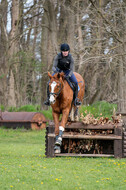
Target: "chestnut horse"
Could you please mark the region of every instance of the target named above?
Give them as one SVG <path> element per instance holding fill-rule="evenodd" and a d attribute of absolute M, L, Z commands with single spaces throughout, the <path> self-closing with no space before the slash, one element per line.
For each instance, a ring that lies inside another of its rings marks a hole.
<path fill-rule="evenodd" d="M 73 91 L 68 83 L 65 79 L 64 73 L 56 73 L 53 77 L 48 71 L 48 76 L 50 77 L 49 88 L 50 96 L 49 100 L 52 108 L 52 112 L 55 125 L 55 130 L 56 140 L 54 150 L 55 148 L 55 153 L 60 153 L 60 148 L 62 141 L 62 136 L 65 126 L 67 122 L 70 111 L 74 108 L 78 108 L 74 106 L 73 97 L 74 94 Z M 85 87 L 85 83 L 81 75 L 75 72 L 74 73 L 77 79 L 78 83 L 80 89 L 78 93 L 78 97 L 80 101 L 83 101 Z M 60 123 L 59 121 L 60 114 L 62 114 L 62 118 Z M 59 127 L 59 122 L 60 124 L 60 126 Z"/>

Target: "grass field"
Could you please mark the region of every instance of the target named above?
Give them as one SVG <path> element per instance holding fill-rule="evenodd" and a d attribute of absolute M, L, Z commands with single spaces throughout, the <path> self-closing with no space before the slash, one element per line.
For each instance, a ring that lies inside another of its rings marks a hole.
<path fill-rule="evenodd" d="M 70 190 L 78 189 L 89 190 L 126 190 L 126 159 L 102 158 L 86 158 L 68 157 L 46 158 L 45 155 L 45 130 L 41 131 L 35 131 L 20 129 L 15 130 L 2 128 L 0 131 L 0 190 L 8 190 L 12 189 L 19 190 Z"/>

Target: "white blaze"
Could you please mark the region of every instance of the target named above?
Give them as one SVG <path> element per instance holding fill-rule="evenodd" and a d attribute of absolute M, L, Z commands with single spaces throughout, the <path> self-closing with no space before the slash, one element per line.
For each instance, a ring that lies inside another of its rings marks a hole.
<path fill-rule="evenodd" d="M 58 84 L 54 81 L 53 81 L 51 85 L 51 93 L 54 93 L 55 86 Z M 51 103 L 52 103 L 56 100 L 55 99 L 54 95 L 50 95 L 50 100 L 49 98 L 50 102 Z"/>

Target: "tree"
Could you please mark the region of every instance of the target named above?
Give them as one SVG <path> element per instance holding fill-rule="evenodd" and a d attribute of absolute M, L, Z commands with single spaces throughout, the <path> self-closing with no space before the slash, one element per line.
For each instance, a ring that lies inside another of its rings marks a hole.
<path fill-rule="evenodd" d="M 25 0 L 0 0 L 0 12 L 2 16 L 0 16 L 0 99 L 0 104 L 4 104 L 6 106 L 19 106 L 25 104 L 41 104 L 44 109 L 43 103 L 45 99 L 46 89 L 48 78 L 47 72 L 52 70 L 53 60 L 55 56 L 60 50 L 60 44 L 65 42 L 69 44 L 71 48 L 70 52 L 72 53 L 75 63 L 75 70 L 82 75 L 86 82 L 85 104 L 90 104 L 99 100 L 104 100 L 115 103 L 118 103 L 118 111 L 121 112 L 125 111 L 126 105 L 126 92 L 125 88 L 126 78 L 125 74 L 126 62 L 126 42 L 125 13 L 126 2 L 123 0 L 118 0 L 114 1 L 110 0 L 98 0 L 94 1 L 90 0 L 29 0 L 31 1 Z M 11 30 L 8 32 L 8 28 L 9 8 L 11 12 Z"/>
<path fill-rule="evenodd" d="M 7 0 L 2 0 L 0 4 L 0 104 L 2 105 L 6 105 L 6 95 L 5 97 L 7 86 L 7 77 L 6 79 L 7 71 L 7 54 L 8 40 L 8 36 L 6 26 L 7 28 L 7 14 L 8 4 Z"/>
<path fill-rule="evenodd" d="M 114 41 L 113 45 L 116 47 L 112 48 L 115 50 L 113 51 L 111 51 L 111 59 L 112 57 L 114 61 L 115 62 L 111 63 L 113 69 L 113 64 L 114 66 L 114 70 L 116 70 L 116 75 L 118 72 L 118 77 L 116 77 L 116 82 L 118 85 L 118 101 L 117 99 L 118 107 L 118 111 L 120 112 L 124 112 L 126 108 L 126 92 L 125 88 L 126 82 L 126 77 L 125 73 L 126 65 L 125 66 L 126 60 L 126 52 L 125 54 L 126 46 L 126 35 L 125 33 L 126 29 L 125 25 L 126 19 L 125 17 L 126 11 L 125 9 L 126 3 L 125 1 L 117 1 L 115 2 L 111 1 L 107 1 L 108 5 L 107 9 L 108 14 L 108 18 L 106 18 L 102 12 L 103 11 L 99 11 L 99 10 L 92 0 L 90 0 L 90 1 L 97 12 L 101 17 L 103 22 L 104 22 L 104 26 L 106 30 L 107 33 L 111 36 L 113 41 Z M 113 71 L 111 68 L 111 72 L 113 75 Z M 110 51 L 112 49 L 111 47 Z"/>
<path fill-rule="evenodd" d="M 21 22 L 20 17 L 20 1 L 18 0 L 12 0 L 12 11 L 11 13 L 12 17 L 11 28 L 9 42 L 8 58 L 9 66 L 9 70 L 8 87 L 8 105 L 11 106 L 16 106 L 18 99 L 19 94 L 18 87 L 18 78 L 17 74 L 18 70 L 19 58 L 17 53 L 19 52 L 20 46 L 20 26 Z"/>

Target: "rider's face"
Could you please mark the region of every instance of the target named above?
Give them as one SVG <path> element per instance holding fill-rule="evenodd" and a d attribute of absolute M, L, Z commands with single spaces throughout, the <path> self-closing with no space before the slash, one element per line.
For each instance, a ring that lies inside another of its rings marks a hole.
<path fill-rule="evenodd" d="M 62 55 L 65 57 L 66 56 L 68 56 L 69 51 L 62 51 Z"/>

